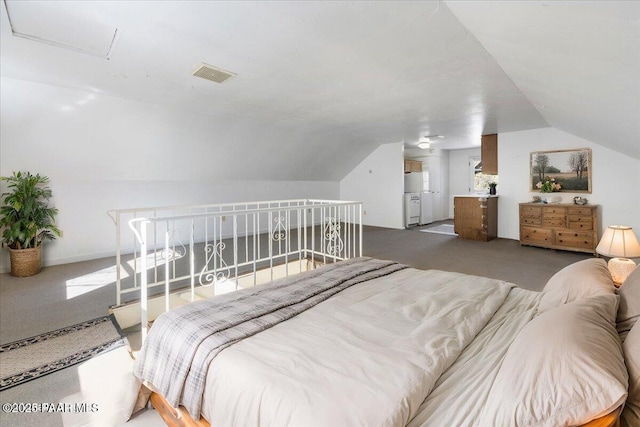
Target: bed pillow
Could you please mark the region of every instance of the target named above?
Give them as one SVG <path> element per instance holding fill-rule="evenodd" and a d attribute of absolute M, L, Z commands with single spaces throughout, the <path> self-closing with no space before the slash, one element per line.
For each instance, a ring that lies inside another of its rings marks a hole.
<path fill-rule="evenodd" d="M 572 301 L 597 295 L 608 294 L 614 294 L 616 289 L 608 269 L 605 260 L 598 258 L 590 258 L 567 266 L 551 277 L 541 292 L 541 297 L 538 309 L 539 314 Z"/>
<path fill-rule="evenodd" d="M 521 330 L 507 351 L 488 396 L 487 402 L 481 415 L 479 425 L 494 426 L 525 426 L 548 427 L 581 425 L 612 411 L 623 403 L 627 395 L 628 374 L 624 362 L 621 345 L 614 325 L 618 303 L 617 295 L 609 294 L 574 301 L 548 311 L 536 317 Z"/>
<path fill-rule="evenodd" d="M 620 296 L 620 305 L 617 318 L 617 328 L 621 341 L 624 341 L 627 334 L 632 328 L 640 316 L 640 267 L 636 268 L 617 291 Z"/>
<path fill-rule="evenodd" d="M 640 323 L 637 323 L 628 334 L 623 346 L 625 361 L 629 375 L 629 394 L 622 415 L 623 426 L 640 426 Z"/>

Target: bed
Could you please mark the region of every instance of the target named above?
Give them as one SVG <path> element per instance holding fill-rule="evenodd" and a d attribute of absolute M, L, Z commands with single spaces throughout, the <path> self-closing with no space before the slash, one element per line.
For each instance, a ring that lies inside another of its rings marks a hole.
<path fill-rule="evenodd" d="M 179 307 L 160 316 L 151 328 L 135 364 L 134 374 L 153 391 L 152 400 L 169 424 L 227 426 L 523 426 L 618 425 L 620 412 L 627 425 L 640 421 L 638 373 L 640 350 L 640 327 L 634 327 L 640 296 L 640 271 L 636 271 L 617 293 L 603 260 L 594 258 L 571 265 L 554 276 L 541 293 L 524 290 L 513 284 L 489 278 L 435 270 L 421 271 L 389 261 L 360 257 L 332 264 L 267 284 Z"/>

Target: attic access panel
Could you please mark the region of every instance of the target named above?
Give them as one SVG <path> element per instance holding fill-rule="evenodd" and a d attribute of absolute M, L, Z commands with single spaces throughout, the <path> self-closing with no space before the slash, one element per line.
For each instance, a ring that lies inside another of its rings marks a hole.
<path fill-rule="evenodd" d="M 80 2 L 30 1 L 3 0 L 12 32 L 14 36 L 103 58 L 108 59 L 112 51 L 117 35 L 117 28 L 113 27 L 102 22 L 96 15 L 98 11 L 89 4 Z"/>

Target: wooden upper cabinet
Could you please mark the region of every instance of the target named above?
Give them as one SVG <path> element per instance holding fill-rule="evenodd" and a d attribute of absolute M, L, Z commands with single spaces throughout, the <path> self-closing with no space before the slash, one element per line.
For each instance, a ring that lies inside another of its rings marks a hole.
<path fill-rule="evenodd" d="M 405 173 L 416 172 L 422 172 L 422 162 L 417 160 L 404 159 L 404 171 Z"/>
<path fill-rule="evenodd" d="M 482 174 L 497 175 L 498 173 L 498 136 L 496 133 L 491 135 L 483 135 L 481 139 L 481 147 L 482 169 Z"/>

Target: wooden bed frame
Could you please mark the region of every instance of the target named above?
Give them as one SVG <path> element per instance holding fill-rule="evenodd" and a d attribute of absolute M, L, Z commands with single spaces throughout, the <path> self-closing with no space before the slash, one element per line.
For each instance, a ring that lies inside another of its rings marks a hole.
<path fill-rule="evenodd" d="M 169 427 L 211 427 L 210 423 L 202 417 L 198 420 L 194 420 L 189 414 L 184 407 L 174 408 L 159 394 L 154 392 L 150 397 L 151 404 L 160 415 Z M 619 427 L 620 423 L 619 418 L 622 409 L 622 405 L 612 412 L 602 417 L 597 418 L 583 425 L 576 427 Z"/>

